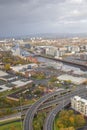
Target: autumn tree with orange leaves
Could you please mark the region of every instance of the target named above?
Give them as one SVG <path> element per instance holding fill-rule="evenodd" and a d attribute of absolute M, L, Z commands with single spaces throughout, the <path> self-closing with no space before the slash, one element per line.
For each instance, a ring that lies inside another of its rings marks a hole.
<path fill-rule="evenodd" d="M 60 112 L 58 116 L 57 122 L 57 126 L 59 129 L 60 130 L 76 130 L 76 129 L 81 127 L 85 125 L 85 120 L 83 115 L 77 114 L 78 115 L 74 114 L 74 111 L 72 110 L 66 111 L 68 110 L 64 110 Z"/>

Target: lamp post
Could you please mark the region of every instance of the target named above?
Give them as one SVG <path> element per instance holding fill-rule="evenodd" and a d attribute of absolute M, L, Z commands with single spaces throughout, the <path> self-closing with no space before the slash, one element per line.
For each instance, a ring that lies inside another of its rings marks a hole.
<path fill-rule="evenodd" d="M 20 119 L 21 123 L 21 129 L 23 129 L 23 125 L 22 118 L 22 102 L 21 101 L 22 97 L 19 98 L 20 103 L 20 107 L 21 113 L 20 111 L 21 121 Z"/>
<path fill-rule="evenodd" d="M 63 106 L 62 109 L 64 109 L 64 95 L 61 97 L 63 97 L 62 102 L 63 102 Z"/>
<path fill-rule="evenodd" d="M 55 130 L 55 114 L 53 113 L 54 120 L 53 125 L 53 130 Z"/>

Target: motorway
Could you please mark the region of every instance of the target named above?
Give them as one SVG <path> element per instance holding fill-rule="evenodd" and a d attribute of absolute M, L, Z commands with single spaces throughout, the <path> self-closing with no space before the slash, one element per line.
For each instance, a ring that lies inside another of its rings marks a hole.
<path fill-rule="evenodd" d="M 63 102 L 65 98 L 70 98 L 69 94 L 70 95 L 73 96 L 73 94 L 71 94 L 72 92 L 65 93 L 65 97 L 64 95 L 61 95 L 63 93 L 67 91 L 65 90 L 64 89 L 61 93 L 61 94 L 59 92 L 57 96 L 52 99 L 51 99 L 47 101 L 38 108 L 38 111 L 40 111 L 47 108 L 51 107 L 51 106 L 59 104 L 59 102 L 63 101 L 61 102 Z M 0 118 L 0 122 L 4 121 L 5 120 L 11 120 L 13 117 L 13 119 L 17 119 L 18 118 L 16 117 L 21 118 L 21 115 L 24 115 L 26 114 L 28 108 L 29 110 L 31 106 L 32 105 L 23 105 L 25 106 L 21 106 L 17 107 L 11 109 L 14 110 L 18 110 L 19 112 L 19 110 L 23 113 L 20 114 L 20 112 L 16 113 L 18 114 L 13 114 L 9 116 L 6 116 L 2 118 Z M 77 91 L 79 96 L 79 92 L 77 89 L 76 93 L 77 93 Z M 83 94 L 84 91 L 85 90 L 81 90 Z M 85 96 L 84 94 L 83 96 Z"/>
<path fill-rule="evenodd" d="M 43 129 L 44 130 L 53 130 L 53 124 L 55 117 L 59 111 L 70 103 L 70 99 L 67 95 L 64 99 L 63 103 L 60 102 L 58 106 L 57 104 L 57 107 L 52 110 L 47 117 L 44 124 Z M 79 93 L 79 96 L 84 97 L 85 95 L 81 93 L 80 95 Z M 74 95 L 73 93 L 72 95 Z M 86 94 L 87 94 L 87 93 L 86 92 Z"/>
<path fill-rule="evenodd" d="M 24 121 L 24 130 L 33 130 L 33 128 L 32 124 L 35 113 L 36 113 L 38 108 L 47 100 L 52 97 L 58 94 L 60 92 L 54 92 L 49 94 L 48 94 L 44 96 L 41 98 L 39 99 L 41 100 L 39 100 L 31 106 L 26 115 Z M 71 97 L 78 94 L 85 93 L 86 91 L 86 87 L 80 89 L 79 87 L 78 89 L 73 91 L 74 92 L 70 94 L 69 92 L 70 97 Z M 64 99 L 60 98 L 60 101 Z M 72 96 L 72 94 L 73 94 L 73 95 Z M 65 97 L 64 98 L 65 100 Z M 58 101 L 57 100 L 57 102 L 58 102 Z"/>
<path fill-rule="evenodd" d="M 19 112 L 16 114 L 14 114 L 2 117 L 1 119 L 0 117 L 0 122 L 4 121 L 5 120 L 9 120 L 13 118 L 14 119 L 16 119 L 18 115 L 18 118 L 21 118 L 21 115 L 24 115 L 26 114 L 27 109 L 30 109 L 31 105 L 23 105 L 25 106 L 21 106 L 13 108 L 11 109 L 14 110 L 21 111 L 23 113 L 19 114 L 21 113 Z M 45 104 L 41 106 L 38 110 L 40 110 L 50 107 L 48 106 L 52 106 L 52 104 L 49 100 L 47 104 L 47 102 L 43 103 Z M 60 92 L 61 94 L 67 91 L 63 89 L 59 89 L 59 93 L 58 91 L 56 95 L 60 97 Z M 54 104 L 55 102 L 55 101 L 53 102 Z M 58 101 L 56 101 L 56 102 L 57 102 Z"/>
<path fill-rule="evenodd" d="M 26 114 L 24 121 L 24 130 L 33 130 L 32 122 L 35 114 L 36 113 L 38 108 L 47 100 L 52 97 L 56 95 L 59 95 L 57 94 L 63 91 L 63 90 L 55 92 L 54 92 L 46 95 L 39 99 L 37 102 L 32 105 Z"/>
<path fill-rule="evenodd" d="M 39 107 L 41 108 L 38 108 L 38 111 L 40 111 L 44 109 L 48 108 L 54 105 L 56 105 L 60 103 L 62 100 L 62 104 L 63 106 L 63 102 L 65 98 L 70 98 L 69 94 L 70 95 L 71 94 L 72 97 L 74 95 L 72 94 L 71 93 L 71 92 L 66 93 L 64 97 L 64 95 L 61 96 L 62 93 L 66 92 L 65 91 L 65 90 L 61 92 L 61 94 L 59 94 L 55 97 L 52 99 L 50 100 L 52 101 L 47 101 L 43 104 Z M 19 106 L 21 107 L 12 108 L 15 110 L 21 110 L 22 113 L 18 112 L 18 113 L 3 117 L 4 118 L 0 118 L 0 122 L 7 121 L 12 119 L 16 119 L 21 118 L 21 116 L 26 114 L 27 110 L 28 109 L 32 106 L 30 105 L 25 105 L 23 106 Z M 81 90 L 82 94 L 84 92 L 84 90 Z M 84 94 L 81 95 L 81 97 L 86 95 Z M 78 96 L 80 94 L 78 90 L 77 89 L 78 92 Z M 77 92 L 76 91 L 76 93 L 77 93 Z"/>
<path fill-rule="evenodd" d="M 61 102 L 56 108 L 52 110 L 48 116 L 45 121 L 45 123 L 43 127 L 43 130 L 53 130 L 53 122 L 55 118 L 55 117 L 59 111 L 70 103 L 70 100 L 66 100 L 64 103 L 64 104 L 63 106 Z"/>

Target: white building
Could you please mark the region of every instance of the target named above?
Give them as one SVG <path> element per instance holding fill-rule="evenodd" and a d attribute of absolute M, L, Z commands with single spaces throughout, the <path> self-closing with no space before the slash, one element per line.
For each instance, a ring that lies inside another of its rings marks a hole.
<path fill-rule="evenodd" d="M 20 48 L 17 48 L 14 52 L 13 50 L 13 55 L 18 56 L 22 55 L 21 54 Z"/>
<path fill-rule="evenodd" d="M 19 44 L 18 44 L 13 48 L 11 49 L 13 50 L 11 50 L 14 56 L 20 56 L 21 54 L 21 50 L 19 46 Z"/>
<path fill-rule="evenodd" d="M 73 96 L 75 97 L 71 98 L 71 107 L 75 110 L 86 116 L 87 116 L 87 100 L 82 98 L 78 96 Z"/>
<path fill-rule="evenodd" d="M 62 56 L 66 54 L 65 53 L 67 49 L 65 47 L 63 48 L 59 48 L 51 46 L 50 46 L 46 48 L 46 55 L 52 56 L 57 58 Z"/>
<path fill-rule="evenodd" d="M 72 51 L 72 47 L 70 46 L 65 47 L 67 48 L 67 52 L 71 52 Z"/>
<path fill-rule="evenodd" d="M 87 58 L 87 52 L 80 54 L 80 58 L 81 60 L 85 60 L 86 62 Z"/>
<path fill-rule="evenodd" d="M 57 51 L 58 51 L 58 48 L 57 47 L 49 46 L 51 47 L 47 47 L 46 50 L 46 55 L 55 56 L 58 54 L 59 55 Z"/>
<path fill-rule="evenodd" d="M 32 69 L 37 68 L 39 66 L 37 64 L 33 63 L 30 64 L 22 65 L 21 64 L 16 66 L 10 67 L 14 72 L 25 72 L 27 70 L 31 68 Z"/>
<path fill-rule="evenodd" d="M 66 74 L 62 74 L 64 75 L 60 75 L 58 78 L 59 80 L 66 81 L 70 80 L 73 84 L 79 85 L 84 83 L 87 79 L 82 77 L 78 77 Z M 67 69 L 66 67 L 66 72 L 69 72 L 70 70 L 71 69 Z"/>
<path fill-rule="evenodd" d="M 76 53 L 80 52 L 80 47 L 78 46 L 67 46 L 67 52 Z"/>
<path fill-rule="evenodd" d="M 71 51 L 72 53 L 76 53 L 80 52 L 80 47 L 78 46 L 72 46 L 72 50 Z"/>

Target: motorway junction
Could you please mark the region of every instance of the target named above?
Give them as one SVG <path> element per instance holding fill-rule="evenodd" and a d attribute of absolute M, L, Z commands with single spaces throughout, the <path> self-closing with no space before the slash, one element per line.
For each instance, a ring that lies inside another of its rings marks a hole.
<path fill-rule="evenodd" d="M 43 130 L 52 130 L 53 126 L 53 120 L 55 119 L 51 117 L 55 117 L 58 112 L 64 107 L 68 105 L 70 102 L 71 97 L 76 96 L 74 95 L 78 95 L 82 97 L 86 98 L 87 92 L 87 88 L 85 87 L 81 88 L 79 87 L 74 90 L 71 90 L 73 89 L 66 91 L 68 90 L 62 90 L 55 92 L 50 93 L 46 95 L 41 98 L 29 108 L 25 116 L 23 125 L 23 129 L 26 130 L 33 130 L 33 120 L 35 115 L 42 105 L 46 107 L 41 108 L 43 109 L 46 108 L 50 106 L 52 106 L 52 104 L 56 104 L 54 109 L 53 110 L 52 109 L 49 117 L 49 114 L 46 120 L 45 124 L 43 124 Z M 50 122 L 50 126 L 49 128 L 49 124 Z M 43 104 L 46 103 L 45 105 Z M 45 106 L 46 105 L 48 106 Z"/>

